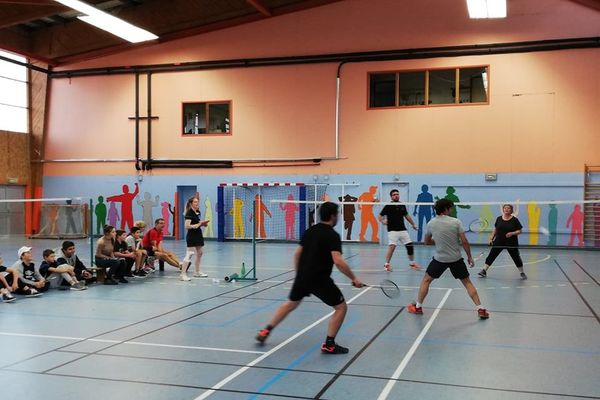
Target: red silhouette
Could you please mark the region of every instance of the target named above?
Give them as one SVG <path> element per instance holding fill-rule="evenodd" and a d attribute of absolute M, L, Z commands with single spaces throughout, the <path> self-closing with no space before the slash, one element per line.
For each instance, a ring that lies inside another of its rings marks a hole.
<path fill-rule="evenodd" d="M 259 231 L 254 233 L 257 234 L 257 238 L 266 238 L 265 226 L 264 221 L 264 216 L 265 212 L 271 219 L 271 213 L 262 201 L 261 196 L 257 194 L 255 197 L 254 213 L 250 215 L 249 221 L 252 222 L 254 214 L 257 216 L 256 230 Z"/>
<path fill-rule="evenodd" d="M 567 228 L 571 227 L 571 232 L 569 241 L 568 246 L 573 246 L 576 237 L 579 243 L 579 247 L 584 247 L 583 232 L 583 227 L 584 215 L 582 211 L 580 205 L 575 205 L 573 211 L 568 218 L 566 226 Z"/>
<path fill-rule="evenodd" d="M 299 208 L 296 204 L 292 203 L 284 203 L 279 205 L 281 210 L 284 211 L 285 227 L 286 232 L 285 233 L 286 240 L 294 240 L 295 238 L 294 232 L 295 228 L 296 214 L 299 210 Z M 294 200 L 294 196 L 289 193 L 288 198 L 289 202 Z"/>
<path fill-rule="evenodd" d="M 373 205 L 364 205 L 358 204 L 358 209 L 361 210 L 361 231 L 359 235 L 359 241 L 365 241 L 365 235 L 369 225 L 371 226 L 372 235 L 371 236 L 371 241 L 375 242 L 379 242 L 378 233 L 378 223 L 376 218 L 373 212 Z M 376 202 L 377 200 L 375 194 L 377 190 L 377 186 L 370 186 L 369 191 L 361 194 L 358 199 L 358 202 Z"/>
<path fill-rule="evenodd" d="M 139 192 L 139 187 L 137 183 L 135 183 L 135 191 L 132 193 L 129 192 L 129 188 L 126 184 L 122 186 L 123 194 L 111 196 L 105 199 L 110 202 L 112 201 L 121 203 L 121 230 L 126 230 L 125 228 L 126 224 L 129 228 L 133 227 L 134 220 L 132 210 L 132 203 L 135 198 Z"/>

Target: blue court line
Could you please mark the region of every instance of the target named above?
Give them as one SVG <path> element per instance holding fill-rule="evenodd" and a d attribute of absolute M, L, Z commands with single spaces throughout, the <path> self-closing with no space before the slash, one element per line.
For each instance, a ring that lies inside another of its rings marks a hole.
<path fill-rule="evenodd" d="M 307 351 L 300 356 L 291 363 L 285 367 L 285 369 L 281 371 L 256 390 L 256 393 L 248 397 L 248 400 L 255 400 L 269 388 L 286 375 L 295 367 L 301 363 L 310 355 L 321 348 L 321 344 L 316 344 Z"/>

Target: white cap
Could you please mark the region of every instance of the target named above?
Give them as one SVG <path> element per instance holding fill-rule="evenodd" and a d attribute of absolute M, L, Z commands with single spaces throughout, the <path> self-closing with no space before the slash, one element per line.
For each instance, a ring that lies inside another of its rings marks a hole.
<path fill-rule="evenodd" d="M 21 256 L 24 254 L 22 253 L 28 252 L 32 250 L 32 247 L 22 246 L 18 251 L 18 257 L 21 258 Z"/>

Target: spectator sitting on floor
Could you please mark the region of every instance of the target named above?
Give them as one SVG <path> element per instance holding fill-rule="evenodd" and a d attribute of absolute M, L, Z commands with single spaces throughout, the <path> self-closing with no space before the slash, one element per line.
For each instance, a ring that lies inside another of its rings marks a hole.
<path fill-rule="evenodd" d="M 75 275 L 75 271 L 73 267 L 65 263 L 58 265 L 58 263 L 55 259 L 55 255 L 54 251 L 50 249 L 46 249 L 43 253 L 44 260 L 40 265 L 39 271 L 49 284 L 51 288 L 62 288 L 79 291 L 88 289 L 87 287 L 78 282 Z"/>
<path fill-rule="evenodd" d="M 32 247 L 23 246 L 18 251 L 19 261 L 15 262 L 12 267 L 18 271 L 17 288 L 16 293 L 25 295 L 31 297 L 35 297 L 40 295 L 49 289 L 49 283 L 41 275 L 33 262 L 32 263 L 33 257 L 31 251 Z M 7 282 L 12 284 L 13 282 L 7 280 Z"/>
<path fill-rule="evenodd" d="M 13 277 L 18 277 L 18 273 L 15 269 L 10 267 L 6 267 L 2 265 L 3 261 L 0 255 L 0 295 L 2 302 L 13 302 L 17 299 L 10 293 L 17 290 L 17 280 Z M 6 277 L 9 277 L 13 284 L 8 284 Z"/>
<path fill-rule="evenodd" d="M 58 265 L 67 264 L 75 269 L 74 270 L 76 279 L 82 283 L 89 284 L 96 281 L 96 277 L 93 277 L 92 270 L 87 268 L 80 260 L 76 254 L 76 250 L 74 242 L 70 241 L 64 241 L 61 248 L 56 250 L 56 254 L 55 257 Z"/>

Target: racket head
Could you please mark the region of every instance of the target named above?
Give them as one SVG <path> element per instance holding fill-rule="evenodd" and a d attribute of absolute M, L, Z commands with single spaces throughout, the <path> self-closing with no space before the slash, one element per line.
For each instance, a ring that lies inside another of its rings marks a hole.
<path fill-rule="evenodd" d="M 391 299 L 398 298 L 400 295 L 400 290 L 397 284 L 394 282 L 388 279 L 383 279 L 380 284 L 379 287 L 385 296 Z"/>
<path fill-rule="evenodd" d="M 468 231 L 478 233 L 485 231 L 488 227 L 488 224 L 486 220 L 482 219 L 478 219 L 474 220 L 469 224 Z"/>

